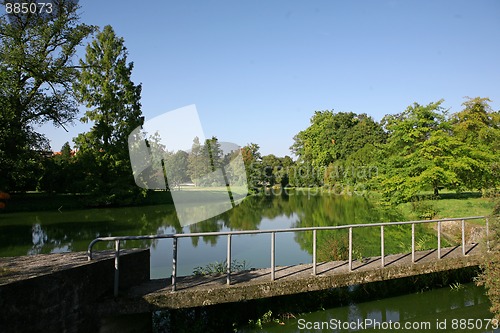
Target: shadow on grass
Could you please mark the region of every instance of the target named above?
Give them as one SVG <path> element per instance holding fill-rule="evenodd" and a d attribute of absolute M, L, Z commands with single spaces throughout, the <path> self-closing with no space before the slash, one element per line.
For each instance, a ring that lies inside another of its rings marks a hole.
<path fill-rule="evenodd" d="M 482 196 L 481 192 L 466 192 L 456 193 L 451 192 L 447 193 L 440 193 L 438 197 L 438 201 L 440 199 L 464 199 L 477 198 L 481 198 Z"/>

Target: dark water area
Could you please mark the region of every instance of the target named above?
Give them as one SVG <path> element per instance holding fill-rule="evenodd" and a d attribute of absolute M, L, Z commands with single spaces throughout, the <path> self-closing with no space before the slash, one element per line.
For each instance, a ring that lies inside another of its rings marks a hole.
<path fill-rule="evenodd" d="M 483 288 L 477 286 L 473 283 L 459 284 L 454 287 L 448 286 L 431 290 L 347 305 L 295 316 L 290 319 L 281 319 L 264 324 L 260 327 L 255 326 L 241 329 L 238 332 L 282 332 L 287 333 L 310 332 L 449 332 L 500 332 L 500 323 L 492 319 L 492 315 L 489 311 L 490 303 Z"/>

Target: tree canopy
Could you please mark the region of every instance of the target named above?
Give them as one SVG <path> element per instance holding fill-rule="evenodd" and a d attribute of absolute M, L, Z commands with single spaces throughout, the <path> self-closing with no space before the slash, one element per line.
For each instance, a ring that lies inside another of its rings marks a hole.
<path fill-rule="evenodd" d="M 363 114 L 358 115 L 352 112 L 346 113 L 342 112 L 336 113 L 332 111 L 316 111 L 311 119 L 311 125 L 305 130 L 299 132 L 294 138 L 294 143 L 290 148 L 293 153 L 302 161 L 310 162 L 315 167 L 327 166 L 331 163 L 337 160 L 345 160 L 348 156 L 362 148 L 368 143 L 373 144 L 382 143 L 384 140 L 384 133 L 380 125 L 367 115 Z"/>
<path fill-rule="evenodd" d="M 74 87 L 78 101 L 88 108 L 81 120 L 85 122 L 92 122 L 93 126 L 89 132 L 81 134 L 74 140 L 78 151 L 78 156 L 87 179 L 86 190 L 98 197 L 97 203 L 113 203 L 124 200 L 128 201 L 132 194 L 139 190 L 134 181 L 128 154 L 128 135 L 143 122 L 140 100 L 141 96 L 141 85 L 134 84 L 131 79 L 133 63 L 127 61 L 127 52 L 123 38 L 117 36 L 111 26 L 105 26 L 102 31 L 98 33 L 93 41 L 87 45 L 85 59 L 79 61 L 82 68 Z"/>
<path fill-rule="evenodd" d="M 0 106 L 3 110 L 0 114 L 0 173 L 4 175 L 0 181 L 0 187 L 9 190 L 28 189 L 40 159 L 41 152 L 49 150 L 48 140 L 35 130 L 36 125 L 52 122 L 54 126 L 60 127 L 73 121 L 78 111 L 72 92 L 72 84 L 78 76 L 79 66 L 74 65 L 72 61 L 77 47 L 93 31 L 94 27 L 81 23 L 76 2 L 69 0 L 57 1 L 57 8 L 52 15 L 36 13 L 32 14 L 14 14 L 0 16 Z"/>
<path fill-rule="evenodd" d="M 389 135 L 385 149 L 384 170 L 381 184 L 384 196 L 394 202 L 408 201 L 418 193 L 432 188 L 434 195 L 438 195 L 440 188 L 477 190 L 496 186 L 498 182 L 494 176 L 494 166 L 499 157 L 492 151 L 494 142 L 483 139 L 489 136 L 478 133 L 496 133 L 493 117 L 486 111 L 490 107 L 485 103 L 488 99 L 477 98 L 470 99 L 463 103 L 464 110 L 454 114 L 450 118 L 442 107 L 443 100 L 423 106 L 418 104 L 409 107 L 401 114 L 386 116 L 382 122 Z"/>
<path fill-rule="evenodd" d="M 444 99 L 424 105 L 415 102 L 400 113 L 387 115 L 378 123 L 365 114 L 361 114 L 327 111 L 316 111 L 312 117 L 310 126 L 296 135 L 291 150 L 298 158 L 295 172 L 291 177 L 291 183 L 298 186 L 325 185 L 336 187 L 341 186 L 360 186 L 379 189 L 386 200 L 395 203 L 409 201 L 417 195 L 429 190 L 437 196 L 440 189 L 445 188 L 461 191 L 466 190 L 483 190 L 497 187 L 499 183 L 499 166 L 500 118 L 499 113 L 492 110 L 488 98 L 466 98 L 462 110 L 450 116 L 443 106 Z"/>

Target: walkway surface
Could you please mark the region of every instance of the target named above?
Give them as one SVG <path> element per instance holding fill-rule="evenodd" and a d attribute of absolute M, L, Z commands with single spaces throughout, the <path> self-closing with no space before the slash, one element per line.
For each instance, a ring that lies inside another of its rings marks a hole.
<path fill-rule="evenodd" d="M 164 279 L 152 280 L 122 293 L 118 298 L 104 304 L 102 310 L 111 313 L 131 313 L 166 308 L 174 309 L 209 305 L 301 293 L 306 292 L 399 278 L 476 266 L 480 265 L 482 261 L 481 250 L 479 244 L 470 244 L 466 246 L 466 256 L 463 256 L 461 247 L 441 248 L 441 259 L 438 259 L 437 250 L 421 251 L 415 252 L 415 263 L 412 263 L 411 253 L 384 256 L 385 266 L 381 268 L 381 257 L 366 258 L 360 261 L 353 261 L 353 270 L 349 272 L 348 261 L 339 261 L 318 263 L 316 277 L 312 273 L 312 264 L 305 264 L 293 266 L 278 266 L 275 270 L 275 280 L 271 282 L 271 269 L 260 269 L 240 272 L 231 274 L 231 285 L 226 285 L 226 275 L 210 276 L 190 276 L 177 278 L 177 291 L 173 292 L 170 279 Z"/>
<path fill-rule="evenodd" d="M 86 252 L 71 252 L 67 253 L 61 253 L 56 255 L 52 254 L 44 254 L 23 256 L 11 257 L 0 257 L 0 285 L 6 284 L 39 276 L 53 273 L 57 271 L 61 271 L 84 265 L 91 264 L 88 260 Z M 95 261 L 112 258 L 114 255 L 114 251 L 109 250 L 96 252 L 94 257 Z M 122 250 L 123 255 L 134 250 Z"/>

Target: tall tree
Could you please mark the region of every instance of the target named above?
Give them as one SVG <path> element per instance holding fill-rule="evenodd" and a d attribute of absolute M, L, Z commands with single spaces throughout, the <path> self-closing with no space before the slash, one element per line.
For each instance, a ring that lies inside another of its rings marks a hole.
<path fill-rule="evenodd" d="M 479 145 L 488 146 L 496 151 L 500 151 L 500 112 L 493 111 L 490 105 L 491 101 L 489 98 L 474 97 L 474 98 L 466 97 L 466 101 L 462 103 L 463 110 L 452 115 L 451 121 L 455 135 L 461 140 L 474 145 Z"/>
<path fill-rule="evenodd" d="M 261 154 L 259 150 L 260 148 L 258 144 L 250 143 L 241 148 L 241 152 L 246 172 L 246 176 L 248 185 L 248 189 L 253 192 L 257 191 L 262 178 L 262 158 Z"/>
<path fill-rule="evenodd" d="M 174 187 L 169 189 L 173 190 L 181 184 L 189 180 L 187 173 L 188 167 L 188 153 L 184 151 L 180 150 L 174 153 L 172 152 L 167 153 L 165 158 L 165 162 L 166 176 L 168 181 L 169 187 L 172 185 Z"/>
<path fill-rule="evenodd" d="M 489 104 L 492 101 L 488 98 L 475 97 L 475 98 L 466 97 L 466 101 L 462 104 L 465 109 L 452 115 L 451 120 L 453 132 L 457 139 L 469 145 L 470 149 L 474 154 L 475 159 L 479 162 L 474 168 L 466 169 L 461 172 L 460 176 L 465 187 L 472 189 L 479 189 L 494 188 L 500 184 L 500 111 L 493 111 Z"/>
<path fill-rule="evenodd" d="M 4 175 L 0 181 L 0 188 L 11 190 L 24 190 L 33 179 L 29 178 L 39 161 L 40 152 L 49 150 L 48 140 L 35 130 L 35 125 L 51 122 L 57 127 L 63 126 L 73 120 L 77 113 L 77 107 L 72 95 L 71 83 L 75 81 L 78 74 L 78 67 L 71 63 L 77 46 L 95 29 L 91 26 L 80 23 L 77 2 L 72 0 L 52 1 L 53 9 L 52 14 L 42 13 L 15 13 L 0 16 L 0 106 L 2 110 L 0 114 L 0 174 Z M 9 1 L 2 1 L 3 7 Z"/>
<path fill-rule="evenodd" d="M 432 152 L 441 154 L 441 148 L 432 149 L 435 145 L 427 142 L 436 131 L 442 130 L 447 126 L 445 109 L 441 106 L 443 99 L 425 106 L 415 103 L 407 108 L 404 112 L 394 115 L 387 115 L 382 121 L 389 136 L 385 148 L 385 172 L 382 183 L 383 193 L 386 199 L 394 202 L 409 201 L 413 196 L 426 187 L 431 187 L 437 195 L 439 187 L 444 185 L 448 182 L 455 181 L 454 177 L 440 166 L 433 165 Z M 435 140 L 437 146 L 446 140 Z"/>
<path fill-rule="evenodd" d="M 131 79 L 133 67 L 133 62 L 127 63 L 127 50 L 124 44 L 124 39 L 116 35 L 112 27 L 107 25 L 86 48 L 85 60 L 81 60 L 80 64 L 83 68 L 75 87 L 78 99 L 82 103 L 88 108 L 82 120 L 84 122 L 92 122 L 93 126 L 89 132 L 81 134 L 75 139 L 76 146 L 79 150 L 79 158 L 86 167 L 88 190 L 97 195 L 97 204 L 127 203 L 131 200 L 138 189 L 135 185 L 128 156 L 128 136 L 134 129 L 142 124 L 143 120 L 140 101 L 141 93 L 141 85 L 135 85 Z"/>
<path fill-rule="evenodd" d="M 209 173 L 209 165 L 205 157 L 204 150 L 204 146 L 200 142 L 199 137 L 194 137 L 192 147 L 188 157 L 188 165 L 187 174 L 191 179 L 191 180 L 196 186 L 201 185 L 199 182 L 202 177 Z"/>
<path fill-rule="evenodd" d="M 262 157 L 262 164 L 263 168 L 262 173 L 263 178 L 262 180 L 265 185 L 273 186 L 277 182 L 276 175 L 278 171 L 282 168 L 280 159 L 273 154 L 269 154 Z"/>

